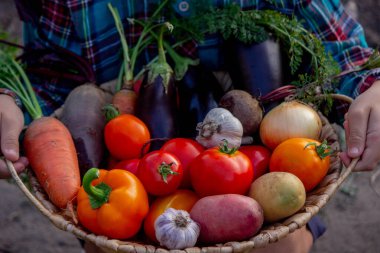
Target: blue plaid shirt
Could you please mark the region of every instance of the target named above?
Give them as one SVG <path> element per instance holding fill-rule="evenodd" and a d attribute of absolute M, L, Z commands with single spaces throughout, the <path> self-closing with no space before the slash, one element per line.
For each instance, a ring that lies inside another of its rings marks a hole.
<path fill-rule="evenodd" d="M 25 24 L 25 43 L 42 45 L 48 47 L 54 44 L 67 49 L 81 56 L 89 62 L 96 75 L 96 82 L 101 83 L 116 78 L 119 71 L 122 59 L 120 39 L 111 14 L 107 6 L 109 2 L 118 9 L 127 35 L 127 42 L 131 45 L 135 43 L 141 32 L 139 28 L 127 22 L 126 17 L 145 18 L 151 14 L 151 10 L 163 1 L 151 0 L 125 1 L 109 0 L 17 0 L 19 12 Z M 255 0 L 225 1 L 215 0 L 214 4 L 220 7 L 235 2 L 245 9 L 272 9 L 288 15 L 294 15 L 300 20 L 304 20 L 305 28 L 314 33 L 323 43 L 326 49 L 339 64 L 342 70 L 350 69 L 362 63 L 368 58 L 372 51 L 367 45 L 362 27 L 345 12 L 339 0 Z M 367 89 L 380 75 L 380 70 L 376 69 L 348 75 L 341 80 L 339 92 L 354 97 Z M 67 87 L 48 83 L 36 83 L 36 89 L 43 102 L 42 106 L 48 114 L 62 104 L 71 87 Z M 201 60 L 216 63 L 220 41 L 215 36 L 199 44 L 192 42 L 188 43 L 180 49 L 181 54 L 191 57 L 200 57 Z M 178 0 L 173 2 L 174 7 L 179 15 L 186 16 L 192 9 L 192 0 Z M 151 58 L 147 52 L 143 57 L 146 63 Z"/>

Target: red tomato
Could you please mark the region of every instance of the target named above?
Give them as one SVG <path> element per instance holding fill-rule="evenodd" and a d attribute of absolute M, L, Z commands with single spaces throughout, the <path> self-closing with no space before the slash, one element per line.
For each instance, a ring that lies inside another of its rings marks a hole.
<path fill-rule="evenodd" d="M 141 159 L 138 167 L 137 176 L 140 179 L 148 193 L 155 196 L 161 196 L 169 194 L 175 191 L 179 186 L 182 180 L 183 176 L 183 171 L 182 166 L 179 159 L 174 155 L 170 153 L 161 150 L 157 150 L 147 154 Z"/>
<path fill-rule="evenodd" d="M 108 149 L 112 156 L 119 160 L 126 160 L 140 157 L 142 146 L 150 140 L 150 134 L 148 129 L 146 125 L 138 118 L 130 114 L 123 114 L 114 118 L 107 123 L 104 130 L 105 143 Z"/>
<path fill-rule="evenodd" d="M 292 138 L 283 142 L 275 148 L 272 154 L 269 167 L 270 171 L 280 171 L 289 172 L 297 176 L 304 184 L 306 191 L 310 191 L 324 178 L 328 171 L 330 164 L 330 160 L 329 156 L 322 159 L 321 158 L 316 151 L 315 145 L 309 145 L 307 144 L 314 143 L 319 146 L 321 143 L 315 140 L 304 138 Z"/>
<path fill-rule="evenodd" d="M 271 154 L 271 152 L 267 147 L 256 145 L 250 145 L 246 146 L 241 146 L 238 150 L 244 153 L 244 154 L 248 156 L 253 166 L 254 173 L 254 177 L 253 181 L 259 177 L 267 172 L 269 167 L 269 162 Z"/>
<path fill-rule="evenodd" d="M 158 216 L 162 214 L 167 208 L 172 208 L 180 210 L 184 210 L 190 213 L 192 208 L 199 198 L 193 191 L 182 189 L 184 190 L 177 190 L 172 194 L 155 199 L 153 203 L 150 205 L 149 212 L 145 219 L 144 224 L 144 231 L 147 236 L 153 241 L 158 242 L 156 238 L 155 233 L 154 223 Z"/>
<path fill-rule="evenodd" d="M 126 170 L 136 175 L 137 173 L 138 166 L 140 159 L 139 159 L 135 158 L 137 159 L 124 160 L 119 162 L 112 167 L 112 169 L 121 169 Z"/>
<path fill-rule="evenodd" d="M 252 165 L 248 157 L 240 151 L 226 150 L 226 148 L 214 147 L 216 148 L 211 148 L 205 151 L 195 158 L 189 167 L 190 171 L 192 185 L 196 193 L 202 197 L 213 195 L 234 193 L 237 194 L 245 194 L 249 188 L 253 178 L 253 170 Z"/>
<path fill-rule="evenodd" d="M 181 188 L 190 188 L 191 184 L 190 173 L 188 167 L 191 161 L 201 153 L 205 150 L 202 145 L 195 141 L 191 139 L 183 138 L 175 138 L 166 142 L 161 148 L 161 150 L 174 154 L 180 161 L 182 165 L 183 169 L 183 178 L 181 184 Z"/>

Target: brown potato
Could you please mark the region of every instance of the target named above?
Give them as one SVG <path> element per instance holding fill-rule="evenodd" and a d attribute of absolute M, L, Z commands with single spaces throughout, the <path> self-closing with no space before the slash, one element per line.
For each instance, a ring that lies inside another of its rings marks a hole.
<path fill-rule="evenodd" d="M 264 211 L 264 219 L 268 222 L 273 222 L 289 216 L 301 209 L 305 203 L 306 197 L 306 192 L 302 182 L 297 176 L 287 172 L 270 172 L 256 179 L 251 185 L 248 196 L 249 196 L 256 200 L 262 207 Z"/>

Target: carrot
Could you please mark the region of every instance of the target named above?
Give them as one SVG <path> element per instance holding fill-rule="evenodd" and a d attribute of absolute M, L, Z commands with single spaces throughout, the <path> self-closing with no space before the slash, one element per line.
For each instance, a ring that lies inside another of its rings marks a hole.
<path fill-rule="evenodd" d="M 136 92 L 131 89 L 127 88 L 123 88 L 114 94 L 114 95 L 112 99 L 112 104 L 118 109 L 120 114 L 134 114 L 137 100 L 137 96 Z"/>
<path fill-rule="evenodd" d="M 116 91 L 112 100 L 112 104 L 117 108 L 120 114 L 128 113 L 130 114 L 134 114 L 138 96 L 134 89 L 135 80 L 134 77 L 134 70 L 138 56 L 146 46 L 152 42 L 152 39 L 149 35 L 152 29 L 159 26 L 153 22 L 163 7 L 167 5 L 169 1 L 165 0 L 157 8 L 155 12 L 150 18 L 144 27 L 135 46 L 130 50 L 127 42 L 122 22 L 118 10 L 109 3 L 108 7 L 113 17 L 119 34 L 122 47 L 123 57 L 123 63 L 119 73 L 118 82 L 115 91 Z"/>
<path fill-rule="evenodd" d="M 115 8 L 109 3 L 108 7 L 112 14 L 119 34 L 122 47 L 123 55 L 123 62 L 121 70 L 119 76 L 118 84 L 116 88 L 116 92 L 112 100 L 112 104 L 117 108 L 120 114 L 128 113 L 129 114 L 134 114 L 137 99 L 137 95 L 133 88 L 133 75 L 132 64 L 131 59 L 129 53 L 129 48 L 125 38 L 125 34 L 123 26 L 117 9 Z"/>
<path fill-rule="evenodd" d="M 28 127 L 25 134 L 23 145 L 27 157 L 33 170 L 36 175 L 39 182 L 46 192 L 53 203 L 60 208 L 64 208 L 75 199 L 80 186 L 80 180 L 78 162 L 76 151 L 70 134 L 66 127 L 58 120 L 52 117 L 42 117 L 33 121 Z"/>
<path fill-rule="evenodd" d="M 73 140 L 67 128 L 59 120 L 52 117 L 44 117 L 42 111 L 30 82 L 21 66 L 10 56 L 0 51 L 0 86 L 13 90 L 18 95 L 26 109 L 32 117 L 33 121 L 26 129 L 23 145 L 26 156 L 30 162 L 30 166 L 34 172 L 40 184 L 47 194 L 52 203 L 58 207 L 72 209 L 72 205 L 75 200 L 80 187 L 80 175 L 77 156 Z"/>

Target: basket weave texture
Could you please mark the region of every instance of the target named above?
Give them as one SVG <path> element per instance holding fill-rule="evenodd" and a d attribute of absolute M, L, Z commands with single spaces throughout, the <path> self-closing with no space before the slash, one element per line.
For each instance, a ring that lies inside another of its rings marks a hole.
<path fill-rule="evenodd" d="M 342 167 L 340 160 L 335 156 L 331 158 L 331 164 L 328 173 L 321 183 L 317 186 L 315 190 L 307 194 L 306 202 L 302 209 L 295 214 L 280 222 L 271 224 L 263 227 L 255 236 L 246 241 L 231 242 L 209 246 L 202 246 L 189 248 L 182 250 L 172 250 L 172 252 L 182 253 L 212 253 L 220 252 L 224 253 L 241 252 L 247 252 L 255 248 L 264 247 L 269 244 L 277 241 L 303 226 L 324 207 L 335 192 L 347 177 L 355 166 L 357 161 L 356 159 L 346 168 Z M 166 252 L 171 251 L 157 245 L 147 244 L 142 241 L 131 241 L 111 240 L 103 236 L 98 236 L 89 232 L 74 222 L 52 204 L 35 177 L 29 169 L 29 175 L 31 187 L 31 192 L 22 182 L 15 171 L 11 162 L 6 161 L 9 169 L 18 186 L 29 199 L 38 209 L 44 215 L 57 227 L 62 230 L 69 232 L 79 238 L 92 243 L 98 246 L 108 253 L 125 253 Z M 322 131 L 320 139 L 326 139 L 334 150 L 340 150 L 338 135 L 332 126 L 324 116 L 320 115 L 323 123 Z"/>

